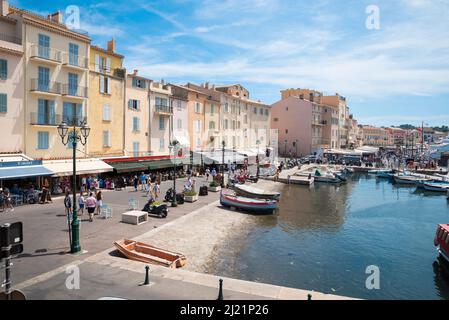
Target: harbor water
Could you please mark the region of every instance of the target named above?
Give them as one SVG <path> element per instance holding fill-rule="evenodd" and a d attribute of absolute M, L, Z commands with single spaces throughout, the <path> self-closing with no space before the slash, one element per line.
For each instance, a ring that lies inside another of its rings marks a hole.
<path fill-rule="evenodd" d="M 210 272 L 215 274 L 248 280 L 365 299 L 449 299 L 449 277 L 444 264 L 438 264 L 438 253 L 433 243 L 437 223 L 449 223 L 449 206 L 445 195 L 424 192 L 412 187 L 399 187 L 385 180 L 380 180 L 373 176 L 363 174 L 351 176 L 346 184 L 340 186 L 320 184 L 310 187 L 287 185 L 283 188 L 279 211 L 275 215 L 254 217 L 254 227 L 246 233 L 235 237 L 221 249 L 220 258 Z M 379 289 L 368 289 L 366 285 L 367 279 L 371 274 L 366 272 L 368 266 L 376 266 L 379 270 Z"/>

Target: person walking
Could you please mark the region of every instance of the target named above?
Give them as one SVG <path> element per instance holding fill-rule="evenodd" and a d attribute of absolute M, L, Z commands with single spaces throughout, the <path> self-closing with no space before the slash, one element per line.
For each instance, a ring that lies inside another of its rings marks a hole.
<path fill-rule="evenodd" d="M 86 205 L 89 216 L 89 221 L 92 222 L 93 222 L 93 217 L 97 203 L 95 197 L 93 197 L 93 194 L 94 193 L 90 192 L 89 196 L 86 200 Z"/>
<path fill-rule="evenodd" d="M 206 177 L 206 181 L 208 181 L 210 174 L 210 170 L 208 167 L 205 171 Z"/>
<path fill-rule="evenodd" d="M 212 180 L 214 180 L 214 182 L 217 174 L 215 167 L 214 169 L 213 167 L 211 172 Z"/>
<path fill-rule="evenodd" d="M 135 175 L 133 181 L 135 192 L 139 191 L 138 190 L 138 180 L 139 182 L 137 175 Z"/>
<path fill-rule="evenodd" d="M 154 200 L 157 201 L 158 198 L 160 194 L 160 186 L 159 181 L 156 181 L 153 187 Z"/>
<path fill-rule="evenodd" d="M 68 190 L 66 190 L 64 201 L 65 210 L 67 217 L 68 215 L 70 222 L 72 218 L 72 201 L 70 197 L 70 194 Z"/>
<path fill-rule="evenodd" d="M 0 188 L 0 208 L 2 212 L 5 210 L 5 199 L 4 195 L 3 190 L 4 189 Z"/>
<path fill-rule="evenodd" d="M 79 210 L 81 217 L 84 213 L 85 201 L 83 194 L 83 192 L 81 191 L 78 199 L 79 205 Z"/>
<path fill-rule="evenodd" d="M 147 178 L 144 172 L 143 171 L 140 177 L 141 187 L 141 191 L 146 191 L 147 185 Z"/>
<path fill-rule="evenodd" d="M 96 195 L 97 209 L 97 215 L 100 215 L 101 211 L 103 198 L 102 197 L 102 191 L 98 191 Z"/>

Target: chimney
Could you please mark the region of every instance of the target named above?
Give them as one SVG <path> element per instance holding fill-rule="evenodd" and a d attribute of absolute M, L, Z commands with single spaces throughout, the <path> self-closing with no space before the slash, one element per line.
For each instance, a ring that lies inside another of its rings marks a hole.
<path fill-rule="evenodd" d="M 138 72 L 138 70 L 136 69 L 134 69 L 133 74 L 135 76 L 137 76 Z"/>
<path fill-rule="evenodd" d="M 7 0 L 1 0 L 1 15 L 4 16 L 8 15 L 9 11 L 9 5 Z"/>
<path fill-rule="evenodd" d="M 58 11 L 52 14 L 48 15 L 48 19 L 51 21 L 62 24 L 63 23 L 63 19 L 61 11 Z M 3 0 L 2 1 L 2 6 L 3 4 Z"/>
<path fill-rule="evenodd" d="M 113 39 L 107 42 L 107 51 L 114 53 L 116 52 L 116 41 L 113 37 Z"/>

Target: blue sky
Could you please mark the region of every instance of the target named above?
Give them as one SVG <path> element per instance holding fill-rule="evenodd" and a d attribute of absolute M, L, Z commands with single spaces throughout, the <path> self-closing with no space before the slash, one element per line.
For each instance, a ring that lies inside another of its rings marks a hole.
<path fill-rule="evenodd" d="M 118 51 L 126 56 L 125 65 L 129 70 L 138 69 L 140 73 L 153 79 L 183 84 L 188 81 L 199 83 L 208 81 L 217 84 L 240 83 L 250 90 L 251 97 L 271 104 L 279 99 L 281 89 L 293 87 L 312 88 L 332 94 L 337 92 L 347 97 L 353 114 L 361 123 L 386 126 L 405 123 L 420 124 L 422 120 L 431 125 L 449 124 L 449 0 L 244 0 L 167 0 L 163 1 L 131 0 L 123 1 L 101 0 L 68 1 L 64 0 L 42 1 L 9 0 L 14 5 L 44 14 L 58 10 L 64 11 L 68 5 L 78 5 L 81 12 L 81 28 L 89 31 L 93 43 L 104 47 L 111 36 L 117 39 Z M 370 30 L 365 27 L 367 5 L 377 5 L 380 10 L 380 30 Z"/>

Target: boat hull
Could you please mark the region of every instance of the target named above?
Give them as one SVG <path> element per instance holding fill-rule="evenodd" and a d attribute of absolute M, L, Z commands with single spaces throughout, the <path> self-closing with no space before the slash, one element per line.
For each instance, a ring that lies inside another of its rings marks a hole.
<path fill-rule="evenodd" d="M 449 188 L 449 185 L 445 184 L 444 186 L 443 184 L 439 186 L 438 184 L 433 184 L 425 183 L 424 185 L 424 189 L 428 191 L 437 192 L 447 193 Z"/>
<path fill-rule="evenodd" d="M 235 185 L 234 187 L 234 191 L 235 191 L 237 195 L 244 197 L 255 199 L 279 200 L 281 194 L 278 192 L 264 192 L 264 190 L 260 190 L 255 188 L 248 188 L 244 185 Z"/>
<path fill-rule="evenodd" d="M 222 194 L 220 198 L 220 202 L 222 206 L 231 208 L 233 207 L 245 211 L 256 213 L 264 214 L 269 213 L 273 213 L 278 207 L 277 201 L 271 200 L 260 200 L 248 198 L 239 197 L 230 195 L 226 195 Z"/>
<path fill-rule="evenodd" d="M 132 240 L 124 239 L 119 241 L 114 242 L 114 246 L 126 257 L 129 259 L 145 263 L 163 266 L 171 268 L 179 268 L 183 267 L 186 263 L 186 257 L 181 254 L 152 246 L 145 243 L 139 242 Z"/>

